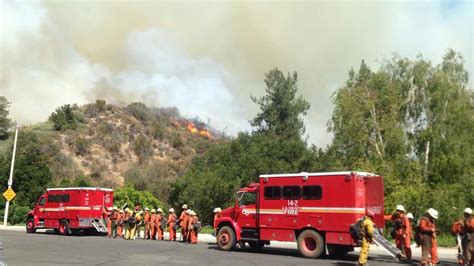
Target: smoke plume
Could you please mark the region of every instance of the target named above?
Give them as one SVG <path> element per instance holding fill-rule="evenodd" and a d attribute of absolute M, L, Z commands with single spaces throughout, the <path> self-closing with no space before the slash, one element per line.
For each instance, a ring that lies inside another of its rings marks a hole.
<path fill-rule="evenodd" d="M 363 58 L 373 69 L 378 67 L 378 60 L 389 57 L 394 53 L 413 58 L 420 53 L 436 65 L 449 47 L 462 53 L 469 71 L 473 72 L 473 2 L 412 2 L 408 3 L 331 1 L 290 3 L 240 3 L 230 2 L 209 4 L 193 2 L 187 3 L 159 2 L 57 2 L 27 2 L 1 1 L 1 52 L 0 95 L 5 95 L 12 103 L 11 116 L 21 124 L 42 121 L 57 107 L 66 103 L 85 103 L 100 98 L 116 103 L 127 103 L 138 101 L 157 106 L 176 106 L 185 115 L 192 117 L 197 116 L 219 129 L 227 128 L 230 134 L 251 129 L 247 122 L 259 109 L 249 99 L 250 95 L 261 96 L 264 92 L 263 74 L 275 66 L 284 71 L 298 71 L 300 92 L 311 102 L 312 108 L 306 120 L 307 131 L 311 142 L 320 146 L 328 143 L 332 137 L 326 131 L 326 123 L 332 111 L 330 96 L 346 80 L 348 69 L 358 66 Z"/>

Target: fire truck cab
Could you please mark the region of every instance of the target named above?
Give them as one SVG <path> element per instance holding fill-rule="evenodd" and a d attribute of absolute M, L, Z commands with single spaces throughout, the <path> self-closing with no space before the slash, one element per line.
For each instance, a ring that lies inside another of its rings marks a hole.
<path fill-rule="evenodd" d="M 32 210 L 28 212 L 27 216 L 26 231 L 29 233 L 34 233 L 38 229 L 42 228 L 47 229 L 53 229 L 58 233 L 62 235 L 67 235 L 76 230 L 92 229 L 102 233 L 107 232 L 107 230 L 101 218 L 102 218 L 104 208 L 110 208 L 113 204 L 113 189 L 90 187 L 73 187 L 71 188 L 50 188 L 40 197 Z"/>
<path fill-rule="evenodd" d="M 384 228 L 384 201 L 383 180 L 381 176 L 369 173 L 359 172 L 328 172 L 326 173 L 308 173 L 261 175 L 258 183 L 252 183 L 237 192 L 235 205 L 222 211 L 221 216 L 215 220 L 214 227 L 217 231 L 217 241 L 220 248 L 227 251 L 233 249 L 237 242 L 246 243 L 253 249 L 260 249 L 272 241 L 296 241 L 300 254 L 305 257 L 317 258 L 326 251 L 331 255 L 343 255 L 351 251 L 358 244 L 352 239 L 349 226 L 365 215 L 366 209 L 371 209 L 375 214 L 374 221 L 377 228 Z"/>

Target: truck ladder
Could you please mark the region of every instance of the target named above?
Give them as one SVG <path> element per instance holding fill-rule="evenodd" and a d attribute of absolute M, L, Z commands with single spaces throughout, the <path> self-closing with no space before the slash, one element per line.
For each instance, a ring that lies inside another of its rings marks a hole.
<path fill-rule="evenodd" d="M 103 223 L 101 219 L 93 219 L 92 222 L 92 224 L 96 230 L 100 233 L 107 233 L 108 231 L 104 224 Z"/>
<path fill-rule="evenodd" d="M 389 254 L 395 258 L 397 258 L 400 260 L 405 258 L 404 254 L 392 243 L 383 237 L 378 230 L 374 230 L 374 237 L 373 239 L 375 243 L 376 244 L 381 247 Z"/>

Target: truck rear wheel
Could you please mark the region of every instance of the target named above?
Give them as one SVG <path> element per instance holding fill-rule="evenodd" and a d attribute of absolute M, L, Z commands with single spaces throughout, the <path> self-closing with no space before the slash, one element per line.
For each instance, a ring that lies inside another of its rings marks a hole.
<path fill-rule="evenodd" d="M 317 258 L 321 255 L 324 250 L 324 240 L 322 236 L 317 232 L 313 230 L 305 230 L 299 235 L 297 240 L 298 250 L 301 255 L 308 258 Z"/>
<path fill-rule="evenodd" d="M 217 242 L 219 246 L 222 250 L 228 251 L 233 250 L 236 244 L 236 239 L 234 231 L 231 227 L 227 226 L 223 226 L 223 227 L 219 229 L 217 237 Z"/>
<path fill-rule="evenodd" d="M 59 234 L 62 235 L 68 235 L 70 232 L 70 228 L 69 224 L 67 220 L 61 220 L 59 226 Z"/>
<path fill-rule="evenodd" d="M 34 219 L 33 218 L 29 218 L 26 223 L 26 232 L 29 233 L 35 233 L 36 229 L 34 222 Z"/>

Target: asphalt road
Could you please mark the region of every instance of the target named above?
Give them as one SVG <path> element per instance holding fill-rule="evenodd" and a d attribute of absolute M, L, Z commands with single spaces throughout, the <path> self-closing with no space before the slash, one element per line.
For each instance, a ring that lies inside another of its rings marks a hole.
<path fill-rule="evenodd" d="M 209 265 L 290 265 L 357 265 L 358 253 L 349 253 L 343 260 L 323 259 L 316 260 L 301 258 L 295 249 L 279 248 L 268 246 L 259 252 L 253 252 L 247 248 L 229 252 L 220 251 L 214 243 L 200 243 L 196 245 L 183 244 L 178 242 L 139 240 L 131 241 L 120 239 L 111 239 L 100 236 L 59 236 L 52 233 L 42 233 L 28 234 L 24 232 L 10 231 L 0 231 L 0 238 L 3 244 L 3 249 L 0 253 L 0 261 L 9 265 L 67 265 L 71 264 L 82 265 Z M 370 265 L 390 265 L 399 264 L 390 257 L 379 253 L 370 255 Z M 454 260 L 441 262 L 441 265 L 455 265 Z"/>

